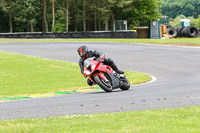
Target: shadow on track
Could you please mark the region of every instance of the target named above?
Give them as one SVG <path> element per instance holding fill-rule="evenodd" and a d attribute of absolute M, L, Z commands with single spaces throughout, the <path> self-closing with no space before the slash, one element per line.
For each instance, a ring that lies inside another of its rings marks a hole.
<path fill-rule="evenodd" d="M 102 90 L 103 91 L 98 91 L 88 92 L 84 94 L 106 94 L 119 93 L 120 91 L 120 93 L 124 92 L 128 92 L 132 90 L 126 90 L 126 91 L 118 89 L 116 90 L 111 91 L 113 92 L 106 92 Z"/>

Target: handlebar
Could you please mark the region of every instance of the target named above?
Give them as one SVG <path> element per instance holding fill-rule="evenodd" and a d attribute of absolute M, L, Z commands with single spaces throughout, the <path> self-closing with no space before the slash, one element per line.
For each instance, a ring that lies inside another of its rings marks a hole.
<path fill-rule="evenodd" d="M 101 62 L 105 61 L 104 60 L 104 58 L 99 58 L 101 57 L 97 58 L 99 57 L 95 57 L 94 60 Z"/>

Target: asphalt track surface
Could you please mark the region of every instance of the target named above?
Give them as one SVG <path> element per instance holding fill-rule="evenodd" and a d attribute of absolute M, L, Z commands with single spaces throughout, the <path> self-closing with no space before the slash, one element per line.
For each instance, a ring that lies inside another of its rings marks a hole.
<path fill-rule="evenodd" d="M 155 82 L 133 86 L 127 91 L 116 90 L 111 93 L 106 93 L 100 90 L 100 91 L 80 93 L 52 97 L 31 99 L 1 103 L 0 104 L 0 120 L 4 119 L 31 118 L 57 116 L 61 116 L 73 114 L 83 114 L 105 112 L 116 112 L 140 110 L 174 108 L 190 106 L 196 106 L 200 105 L 200 48 L 184 47 L 177 47 L 153 45 L 112 43 L 95 43 L 87 42 L 83 43 L 75 42 L 55 42 L 53 43 L 12 43 L 0 44 L 0 51 L 4 51 L 9 52 L 42 57 L 46 58 L 55 59 L 73 62 L 78 62 L 79 58 L 76 52 L 77 48 L 80 44 L 85 44 L 91 49 L 95 49 L 105 53 L 107 57 L 111 57 L 116 63 L 120 69 L 136 71 L 146 73 L 157 78 Z"/>

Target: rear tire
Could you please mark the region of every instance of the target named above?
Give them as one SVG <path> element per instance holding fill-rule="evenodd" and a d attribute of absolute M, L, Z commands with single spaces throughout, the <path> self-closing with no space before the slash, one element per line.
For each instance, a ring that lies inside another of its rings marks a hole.
<path fill-rule="evenodd" d="M 105 91 L 108 92 L 112 92 L 113 88 L 112 88 L 111 84 L 107 83 L 103 80 L 97 75 L 94 77 L 95 82 Z"/>
<path fill-rule="evenodd" d="M 120 79 L 122 83 L 122 86 L 119 88 L 123 90 L 128 90 L 130 88 L 130 84 L 128 80 L 127 81 L 126 77 L 124 77 Z"/>

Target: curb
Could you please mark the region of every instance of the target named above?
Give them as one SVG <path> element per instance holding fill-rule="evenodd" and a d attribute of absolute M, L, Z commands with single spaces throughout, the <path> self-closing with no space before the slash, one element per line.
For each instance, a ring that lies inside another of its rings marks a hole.
<path fill-rule="evenodd" d="M 0 103 L 3 102 L 7 102 L 16 101 L 28 99 L 35 98 L 39 98 L 50 97 L 63 95 L 72 94 L 86 92 L 97 91 L 101 89 L 98 85 L 97 87 L 89 87 L 72 91 L 58 91 L 53 93 L 39 94 L 33 94 L 25 96 L 21 96 L 9 97 L 0 97 Z M 148 82 L 135 85 L 130 85 L 133 86 L 137 86 L 151 83 L 157 80 L 157 78 L 153 76 L 150 75 L 152 79 L 153 80 L 148 81 Z"/>
<path fill-rule="evenodd" d="M 70 94 L 85 92 L 96 91 L 102 88 L 98 87 L 88 87 L 90 88 L 85 88 L 72 91 L 58 91 L 53 93 L 39 94 L 33 94 L 25 96 L 5 97 L 0 97 L 0 103 L 2 102 L 6 102 L 15 101 L 29 99 L 33 98 L 37 98 L 50 97 L 63 95 Z"/>

